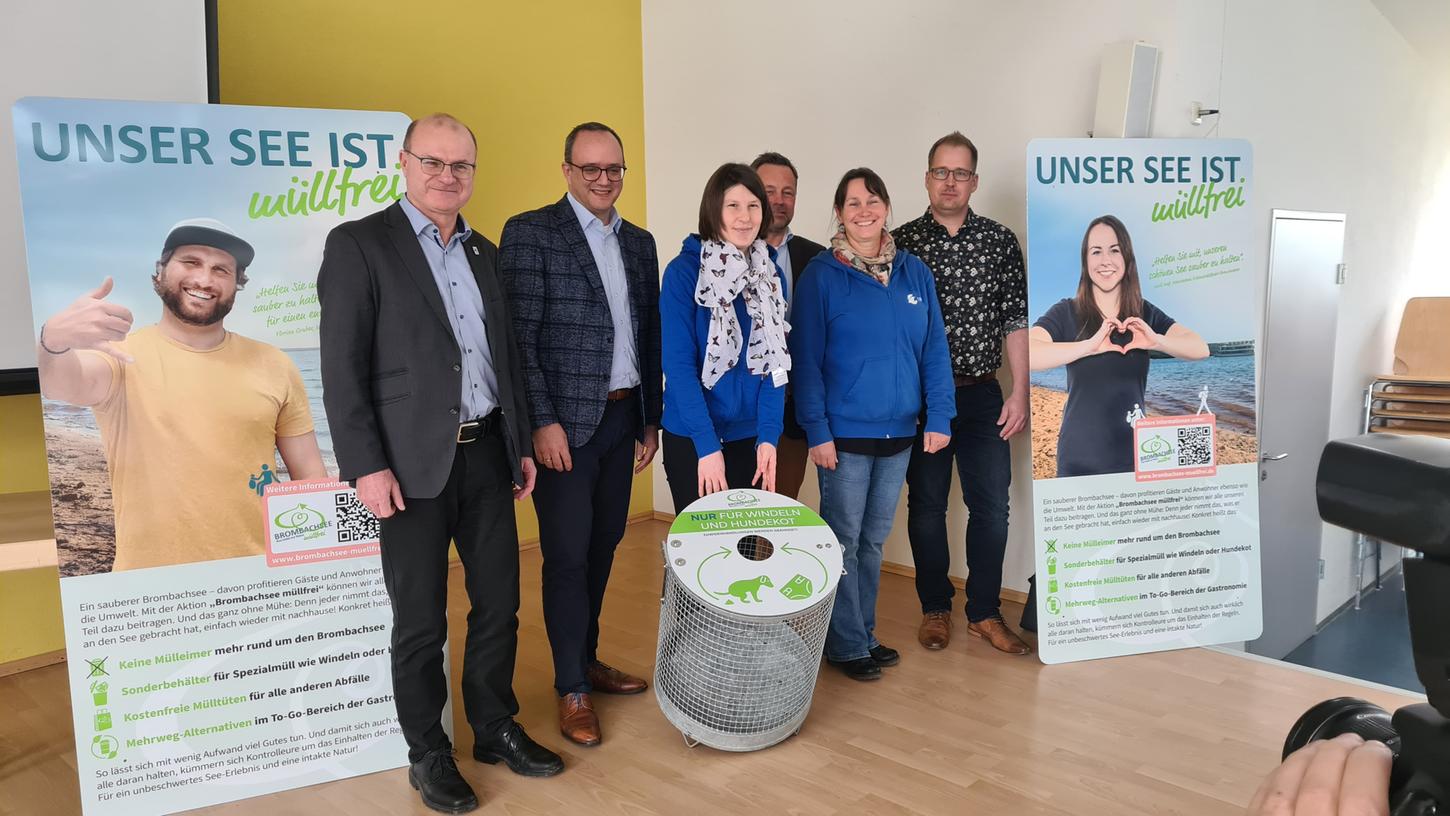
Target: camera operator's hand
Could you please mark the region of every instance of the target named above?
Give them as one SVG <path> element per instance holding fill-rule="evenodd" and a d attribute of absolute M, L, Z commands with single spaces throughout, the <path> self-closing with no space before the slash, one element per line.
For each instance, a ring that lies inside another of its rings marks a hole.
<path fill-rule="evenodd" d="M 1389 816 L 1388 802 L 1392 755 L 1383 743 L 1364 740 L 1355 734 L 1343 734 L 1331 740 L 1315 740 L 1291 755 L 1267 777 L 1252 799 L 1247 811 L 1250 816 Z"/>

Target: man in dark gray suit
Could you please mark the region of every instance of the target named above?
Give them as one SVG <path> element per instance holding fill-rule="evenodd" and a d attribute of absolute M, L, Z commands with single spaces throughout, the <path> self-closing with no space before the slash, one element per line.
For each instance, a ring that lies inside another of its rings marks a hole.
<path fill-rule="evenodd" d="M 563 769 L 559 756 L 533 742 L 513 719 L 519 708 L 511 687 L 517 645 L 518 545 L 512 501 L 529 496 L 536 478 L 523 382 L 510 317 L 496 266 L 496 247 L 459 216 L 472 191 L 477 146 L 471 130 L 448 114 L 435 114 L 410 124 L 399 159 L 407 185 L 407 196 L 381 212 L 338 226 L 328 237 L 318 282 L 324 403 L 342 479 L 355 480 L 358 497 L 381 521 L 381 563 L 393 613 L 392 664 L 395 705 L 409 749 L 410 781 L 431 809 L 458 814 L 478 807 L 477 797 L 458 771 L 440 718 L 449 685 L 443 666 L 450 539 L 457 544 L 470 602 L 463 666 L 463 703 L 475 737 L 474 758 L 531 776 L 550 776 Z"/>
<path fill-rule="evenodd" d="M 659 270 L 653 236 L 621 218 L 613 206 L 623 189 L 625 166 L 622 142 L 608 126 L 591 121 L 575 127 L 565 140 L 562 170 L 569 192 L 555 204 L 515 216 L 505 225 L 500 242 L 500 267 L 507 285 L 527 390 L 535 453 L 542 466 L 535 495 L 543 560 L 543 609 L 553 654 L 561 733 L 580 745 L 596 745 L 603 739 L 590 695 L 594 691 L 625 694 L 643 692 L 646 682 L 598 661 L 599 617 L 615 550 L 627 523 L 632 477 L 650 464 L 658 445 L 657 431 L 662 405 L 659 312 Z"/>

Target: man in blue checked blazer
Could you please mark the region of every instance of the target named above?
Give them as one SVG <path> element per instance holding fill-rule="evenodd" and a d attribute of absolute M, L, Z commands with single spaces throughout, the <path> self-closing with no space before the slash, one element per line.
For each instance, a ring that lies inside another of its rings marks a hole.
<path fill-rule="evenodd" d="M 590 697 L 591 692 L 631 694 L 645 690 L 645 681 L 598 661 L 599 617 L 615 550 L 627 522 L 632 476 L 648 467 L 657 449 L 662 400 L 659 313 L 659 269 L 653 236 L 620 218 L 614 206 L 622 191 L 626 167 L 621 139 L 609 126 L 592 121 L 575 127 L 565 140 L 562 170 L 569 192 L 555 204 L 510 218 L 501 235 L 499 265 L 507 288 L 525 383 L 536 459 L 541 466 L 534 494 L 543 558 L 543 607 L 553 655 L 561 733 L 581 746 L 598 744 L 602 737 Z"/>

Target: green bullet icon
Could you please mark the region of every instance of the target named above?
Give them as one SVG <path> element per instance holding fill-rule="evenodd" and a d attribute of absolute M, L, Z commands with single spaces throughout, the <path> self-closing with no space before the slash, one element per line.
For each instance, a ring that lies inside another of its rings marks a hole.
<path fill-rule="evenodd" d="M 1050 556 L 1047 560 L 1047 571 L 1048 575 L 1056 575 L 1057 571 L 1057 560 L 1055 556 Z"/>
<path fill-rule="evenodd" d="M 103 706 L 107 704 L 108 694 L 108 683 L 102 680 L 98 680 L 91 683 L 89 687 L 93 698 L 93 704 L 96 706 Z"/>
<path fill-rule="evenodd" d="M 114 737 L 107 735 L 95 735 L 91 744 L 91 754 L 98 759 L 107 760 L 113 759 L 117 756 L 119 745 L 119 741 Z"/>
<path fill-rule="evenodd" d="M 112 717 L 108 710 L 102 709 L 94 713 L 94 726 L 95 730 L 100 731 L 109 730 L 112 726 Z"/>

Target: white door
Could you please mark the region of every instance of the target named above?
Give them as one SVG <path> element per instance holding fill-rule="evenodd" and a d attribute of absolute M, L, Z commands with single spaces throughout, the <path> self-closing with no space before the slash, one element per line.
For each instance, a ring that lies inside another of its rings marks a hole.
<path fill-rule="evenodd" d="M 1261 462 L 1260 521 L 1264 627 L 1262 637 L 1246 645 L 1250 652 L 1280 659 L 1315 633 L 1322 527 L 1315 500 L 1315 477 L 1321 452 L 1327 444 L 1345 218 L 1343 214 L 1273 210 L 1264 345 L 1261 350 L 1259 427 Z"/>

